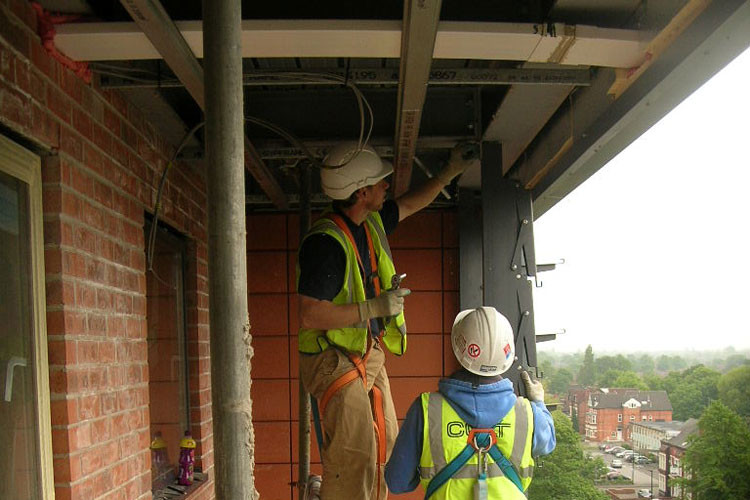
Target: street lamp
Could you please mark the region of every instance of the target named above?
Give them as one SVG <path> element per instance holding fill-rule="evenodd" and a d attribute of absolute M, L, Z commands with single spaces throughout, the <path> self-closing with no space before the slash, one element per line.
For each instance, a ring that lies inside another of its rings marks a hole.
<path fill-rule="evenodd" d="M 650 469 L 650 487 L 651 497 L 653 498 L 654 495 L 653 490 L 653 469 Z"/>

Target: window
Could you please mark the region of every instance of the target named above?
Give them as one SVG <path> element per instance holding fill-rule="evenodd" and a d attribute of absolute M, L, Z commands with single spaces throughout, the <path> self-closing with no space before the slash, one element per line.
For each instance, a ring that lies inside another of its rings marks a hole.
<path fill-rule="evenodd" d="M 629 420 L 631 421 L 629 422 L 633 422 L 635 421 L 635 417 L 634 415 L 630 415 Z"/>
<path fill-rule="evenodd" d="M 0 135 L 0 284 L 0 377 L 3 393 L 0 403 L 0 466 L 5 476 L 0 488 L 0 497 L 36 500 L 51 498 L 54 493 L 50 420 L 49 382 L 45 313 L 46 309 L 42 221 L 41 169 L 39 157 Z"/>
<path fill-rule="evenodd" d="M 614 431 L 611 431 L 611 437 L 616 437 L 617 433 L 616 435 L 616 431 L 612 430 Z"/>
<path fill-rule="evenodd" d="M 596 413 L 592 413 L 591 416 L 591 422 L 592 424 L 596 424 L 597 422 Z"/>
<path fill-rule="evenodd" d="M 620 414 L 622 413 L 618 414 L 618 422 L 622 422 L 623 418 L 622 414 Z"/>
<path fill-rule="evenodd" d="M 642 421 L 646 421 L 647 420 L 647 416 L 646 415 L 642 415 Z"/>
<path fill-rule="evenodd" d="M 161 465 L 152 463 L 152 480 L 154 488 L 162 487 L 164 482 L 173 479 L 174 469 L 179 457 L 179 442 L 185 431 L 190 428 L 189 413 L 184 303 L 183 286 L 185 241 L 159 223 L 154 234 L 152 256 L 152 268 L 147 273 L 147 310 L 150 413 L 150 429 L 152 438 L 160 434 L 166 446 L 167 462 Z M 151 223 L 146 224 L 146 242 L 150 241 Z M 149 257 L 147 248 L 147 266 Z"/>
<path fill-rule="evenodd" d="M 653 421 L 653 417 L 652 415 L 648 415 L 648 419 L 649 421 Z"/>

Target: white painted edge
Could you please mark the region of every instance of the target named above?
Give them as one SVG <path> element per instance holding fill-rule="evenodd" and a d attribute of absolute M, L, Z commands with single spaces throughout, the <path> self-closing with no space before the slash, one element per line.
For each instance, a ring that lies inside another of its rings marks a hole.
<path fill-rule="evenodd" d="M 401 21 L 333 20 L 262 20 L 242 22 L 243 58 L 323 57 L 400 58 Z M 471 59 L 546 62 L 563 39 L 564 25 L 559 26 L 556 37 L 544 36 L 531 23 L 489 23 L 444 21 L 439 24 L 433 59 Z M 75 60 L 90 61 L 160 59 L 160 55 L 135 23 L 71 23 L 58 26 L 55 42 L 59 50 Z M 575 26 L 575 40 L 563 59 L 562 64 L 614 67 L 631 67 L 639 64 L 652 34 L 633 30 L 609 29 L 586 26 Z M 181 21 L 175 23 L 197 58 L 203 58 L 202 21 Z"/>

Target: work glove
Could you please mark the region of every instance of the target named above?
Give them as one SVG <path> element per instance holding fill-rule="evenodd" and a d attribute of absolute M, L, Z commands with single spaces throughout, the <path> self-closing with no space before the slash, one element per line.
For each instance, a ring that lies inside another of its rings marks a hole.
<path fill-rule="evenodd" d="M 476 161 L 477 144 L 473 143 L 458 143 L 451 151 L 449 162 L 437 176 L 443 185 L 447 185 L 456 177 L 461 174 Z"/>
<path fill-rule="evenodd" d="M 360 321 L 365 321 L 374 318 L 382 318 L 395 316 L 402 312 L 404 307 L 404 297 L 412 292 L 406 288 L 399 288 L 399 289 L 384 291 L 378 296 L 359 303 L 358 304 Z"/>
<path fill-rule="evenodd" d="M 526 389 L 526 393 L 529 400 L 539 402 L 544 402 L 544 389 L 542 383 L 538 381 L 532 381 L 527 371 L 522 371 L 521 376 Z"/>

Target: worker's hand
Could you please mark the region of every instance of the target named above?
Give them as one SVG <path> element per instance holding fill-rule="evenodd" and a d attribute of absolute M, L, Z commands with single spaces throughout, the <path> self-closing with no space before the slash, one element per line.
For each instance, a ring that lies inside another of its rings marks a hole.
<path fill-rule="evenodd" d="M 359 311 L 360 321 L 365 321 L 374 318 L 381 318 L 395 316 L 402 312 L 404 307 L 404 297 L 412 292 L 407 288 L 400 288 L 395 290 L 384 291 L 377 297 L 358 303 Z"/>
<path fill-rule="evenodd" d="M 542 383 L 538 381 L 532 381 L 527 371 L 522 371 L 521 376 L 525 386 L 527 395 L 529 400 L 534 401 L 540 402 L 544 403 L 544 389 Z"/>
<path fill-rule="evenodd" d="M 461 174 L 477 160 L 476 156 L 474 155 L 477 145 L 473 143 L 458 143 L 451 151 L 449 162 L 437 176 L 443 185 L 447 185 L 456 177 Z"/>

